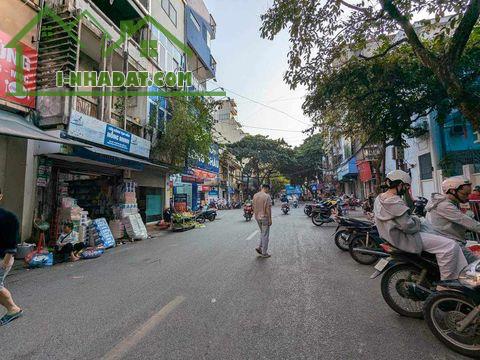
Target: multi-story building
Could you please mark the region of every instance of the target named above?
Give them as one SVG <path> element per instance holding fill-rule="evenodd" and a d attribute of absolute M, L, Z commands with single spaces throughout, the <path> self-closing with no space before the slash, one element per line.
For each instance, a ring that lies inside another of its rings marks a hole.
<path fill-rule="evenodd" d="M 122 89 L 111 96 L 112 87 L 66 86 L 59 88 L 56 83 L 58 71 L 66 77 L 72 71 L 116 71 L 125 73 L 129 71 L 168 71 L 185 70 L 188 62 L 194 64 L 196 60 L 186 57 L 187 28 L 191 28 L 191 9 L 184 0 L 163 0 L 159 1 L 135 0 L 108 2 L 97 0 L 54 0 L 36 1 L 4 0 L 0 5 L 3 20 L 0 24 L 0 64 L 7 72 L 1 72 L 2 80 L 14 90 L 15 68 L 15 48 L 5 49 L 6 43 L 13 39 L 22 46 L 24 53 L 24 76 L 26 89 L 54 92 L 60 96 L 12 97 L 0 92 L 0 129 L 0 157 L 0 186 L 6 193 L 4 205 L 18 215 L 22 223 L 22 238 L 31 236 L 33 217 L 54 223 L 57 212 L 59 194 L 75 196 L 79 204 L 93 217 L 112 217 L 119 187 L 126 179 L 138 183 L 136 198 L 141 215 L 147 223 L 161 218 L 164 206 L 168 203 L 167 186 L 168 164 L 162 163 L 162 156 L 154 157 L 152 150 L 161 138 L 166 123 L 172 116 L 172 102 L 163 96 L 123 96 Z M 215 69 L 213 57 L 208 51 L 207 71 L 195 68 L 197 76 L 213 77 Z M 209 35 L 205 37 L 205 44 L 214 36 L 214 20 L 208 15 Z M 156 51 L 142 49 L 142 44 L 156 39 Z M 142 19 L 142 26 L 131 32 L 126 25 L 139 24 Z M 163 90 L 137 87 L 138 91 Z M 198 54 L 202 60 L 206 53 L 200 50 Z M 199 43 L 191 41 L 194 51 Z M 22 38 L 15 37 L 19 33 L 25 34 Z M 190 21 L 185 18 L 188 12 Z"/>
<path fill-rule="evenodd" d="M 238 115 L 237 105 L 234 99 L 228 98 L 220 102 L 214 115 L 215 122 L 214 129 L 214 135 L 216 142 L 222 145 L 226 145 L 235 143 L 243 139 L 246 135 L 237 119 Z M 244 191 L 242 177 L 242 164 L 226 149 L 222 147 L 220 159 L 220 197 L 230 201 L 242 201 L 244 196 Z"/>
<path fill-rule="evenodd" d="M 200 91 L 206 91 L 208 81 L 214 79 L 216 74 L 216 62 L 212 54 L 211 46 L 216 34 L 216 24 L 213 17 L 202 0 L 185 0 L 185 42 L 193 54 L 186 58 L 186 68 L 193 74 L 193 87 L 189 90 Z M 211 150 L 209 162 L 207 163 L 193 159 L 187 164 L 183 174 L 178 174 L 173 177 L 175 202 L 178 208 L 186 206 L 195 210 L 201 205 L 207 203 L 212 199 L 218 199 L 220 182 L 219 177 L 219 159 L 218 146 L 214 145 Z"/>

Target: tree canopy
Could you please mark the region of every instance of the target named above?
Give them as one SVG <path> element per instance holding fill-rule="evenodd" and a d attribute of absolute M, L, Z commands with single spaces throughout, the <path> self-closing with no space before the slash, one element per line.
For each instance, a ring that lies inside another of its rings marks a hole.
<path fill-rule="evenodd" d="M 257 187 L 266 182 L 270 182 L 272 175 L 278 172 L 283 173 L 293 157 L 293 151 L 287 143 L 283 140 L 274 140 L 266 136 L 258 135 L 248 135 L 240 141 L 227 146 L 228 150 L 241 162 L 245 164 L 243 170 L 244 174 L 250 177 L 254 177 L 257 181 Z"/>
<path fill-rule="evenodd" d="M 438 1 L 410 0 L 379 0 L 368 2 L 361 0 L 331 0 L 321 1 L 299 0 L 275 0 L 272 6 L 262 17 L 263 23 L 261 31 L 263 37 L 274 39 L 279 32 L 288 27 L 292 49 L 289 54 L 289 69 L 285 75 L 285 80 L 293 87 L 302 84 L 312 91 L 316 87 L 318 77 L 324 75 L 328 76 L 343 64 L 360 58 L 372 60 L 383 56 L 402 44 L 407 44 L 418 61 L 431 72 L 453 103 L 472 123 L 475 128 L 480 129 L 480 96 L 478 90 L 472 86 L 471 75 L 462 70 L 463 57 L 468 46 L 477 47 L 479 39 L 479 30 L 475 27 L 480 15 L 480 0 L 460 0 Z M 415 23 L 411 20 L 422 14 L 427 14 L 433 20 L 425 20 Z"/>
<path fill-rule="evenodd" d="M 212 110 L 215 105 L 208 102 L 204 99 L 198 97 L 194 97 L 189 99 L 176 98 L 174 101 L 172 119 L 166 122 L 165 133 L 160 140 L 156 142 L 153 149 L 153 153 L 160 157 L 163 161 L 180 169 L 187 165 L 190 159 L 201 160 L 208 162 L 210 152 L 213 141 L 212 131 L 213 123 Z"/>

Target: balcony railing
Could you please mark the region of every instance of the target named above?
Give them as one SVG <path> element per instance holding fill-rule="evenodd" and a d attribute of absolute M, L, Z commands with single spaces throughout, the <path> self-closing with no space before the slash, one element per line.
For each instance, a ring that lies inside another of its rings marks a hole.
<path fill-rule="evenodd" d="M 96 100 L 94 100 L 88 99 L 84 97 L 78 96 L 77 99 L 75 109 L 79 112 L 92 117 L 97 118 L 98 116 L 98 105 Z"/>

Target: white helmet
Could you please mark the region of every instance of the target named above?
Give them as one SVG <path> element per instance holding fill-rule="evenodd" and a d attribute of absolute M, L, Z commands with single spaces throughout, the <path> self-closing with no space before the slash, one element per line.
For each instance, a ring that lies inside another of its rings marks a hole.
<path fill-rule="evenodd" d="M 471 181 L 468 179 L 462 176 L 456 176 L 454 177 L 450 177 L 443 181 L 441 186 L 442 188 L 442 192 L 446 194 L 451 190 L 456 190 L 460 187 L 464 185 L 471 185 Z"/>
<path fill-rule="evenodd" d="M 386 179 L 391 181 L 392 182 L 396 181 L 400 181 L 406 184 L 411 184 L 411 178 L 409 174 L 404 171 L 400 170 L 395 170 L 390 172 L 386 175 Z"/>

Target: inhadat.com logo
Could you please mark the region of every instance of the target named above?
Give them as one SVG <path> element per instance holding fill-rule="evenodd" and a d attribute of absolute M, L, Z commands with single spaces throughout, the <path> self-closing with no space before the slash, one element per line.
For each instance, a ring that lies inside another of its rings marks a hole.
<path fill-rule="evenodd" d="M 134 34 L 146 28 L 155 28 L 164 34 L 166 38 L 170 41 L 188 56 L 193 56 L 193 51 L 178 39 L 152 17 L 148 15 L 137 21 L 122 21 L 120 25 L 120 38 L 116 41 L 112 41 L 113 37 L 103 28 L 98 20 L 87 10 L 83 10 L 73 21 L 63 19 L 53 10 L 46 5 L 5 47 L 16 49 L 16 84 L 15 91 L 8 94 L 15 96 L 70 96 L 74 95 L 109 96 L 165 96 L 169 97 L 178 96 L 226 96 L 225 91 L 199 91 L 193 90 L 193 72 L 180 70 L 176 71 L 156 71 L 152 72 L 142 71 L 71 71 L 67 73 L 60 71 L 56 72 L 56 85 L 60 90 L 27 90 L 24 86 L 23 47 L 21 41 L 25 36 L 45 18 L 56 21 L 55 27 L 59 26 L 74 40 L 79 43 L 80 48 L 85 48 L 74 31 L 83 17 L 102 30 L 103 39 L 108 45 L 102 49 L 102 56 L 109 56 L 117 49 L 119 49 L 132 38 Z M 155 59 L 157 52 L 157 40 L 144 40 L 139 43 L 140 51 L 140 56 Z M 54 37 L 56 32 L 50 32 L 47 26 L 41 29 L 41 39 Z M 103 88 L 103 90 L 78 90 L 79 87 Z M 64 86 L 70 86 L 72 90 L 64 90 Z M 139 91 L 138 88 L 147 88 L 147 91 Z"/>

